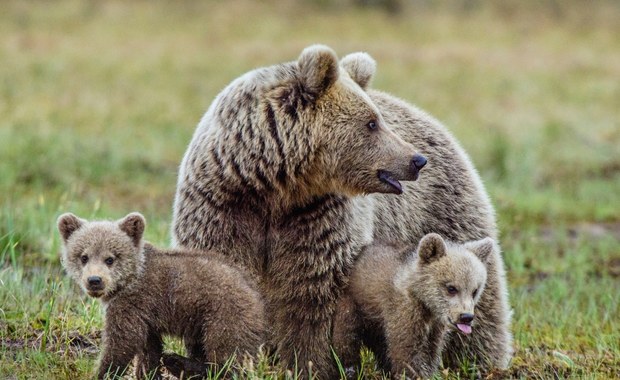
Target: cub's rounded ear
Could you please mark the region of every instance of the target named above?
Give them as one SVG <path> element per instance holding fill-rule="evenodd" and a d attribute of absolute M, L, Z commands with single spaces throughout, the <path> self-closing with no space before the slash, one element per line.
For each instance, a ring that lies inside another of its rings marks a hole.
<path fill-rule="evenodd" d="M 129 214 L 118 222 L 119 228 L 129 236 L 136 247 L 139 246 L 142 239 L 146 224 L 145 219 L 139 212 L 134 212 Z"/>
<path fill-rule="evenodd" d="M 338 59 L 334 51 L 330 48 L 324 45 L 312 45 L 303 50 L 298 59 L 298 65 L 300 70 L 302 83 L 306 92 L 315 97 L 319 97 L 332 85 L 337 81 L 339 74 L 339 70 Z"/>
<path fill-rule="evenodd" d="M 66 243 L 72 234 L 84 225 L 87 221 L 78 217 L 71 213 L 65 213 L 60 216 L 57 220 L 57 226 L 61 236 L 64 242 Z"/>
<path fill-rule="evenodd" d="M 373 78 L 376 71 L 376 62 L 369 54 L 362 52 L 349 54 L 340 60 L 340 65 L 358 85 L 364 89 L 368 88 Z"/>
<path fill-rule="evenodd" d="M 492 253 L 495 251 L 496 247 L 495 241 L 488 237 L 483 239 L 469 242 L 465 243 L 465 248 L 472 252 L 484 263 L 488 263 Z"/>
<path fill-rule="evenodd" d="M 420 242 L 418 246 L 418 254 L 423 263 L 430 263 L 446 255 L 446 251 L 447 249 L 444 241 L 442 237 L 435 233 L 431 233 L 424 236 Z"/>

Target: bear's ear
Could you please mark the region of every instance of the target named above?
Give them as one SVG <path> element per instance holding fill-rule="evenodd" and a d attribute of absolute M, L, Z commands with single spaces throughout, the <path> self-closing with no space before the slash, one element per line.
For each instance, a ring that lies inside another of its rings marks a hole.
<path fill-rule="evenodd" d="M 486 264 L 489 260 L 491 255 L 494 251 L 496 247 L 495 248 L 495 243 L 493 239 L 488 237 L 483 239 L 466 243 L 465 243 L 464 247 L 468 250 L 474 253 L 482 262 Z"/>
<path fill-rule="evenodd" d="M 444 241 L 442 237 L 435 233 L 431 233 L 424 236 L 420 242 L 418 248 L 418 254 L 423 263 L 430 263 L 446 255 L 446 246 Z"/>
<path fill-rule="evenodd" d="M 87 221 L 78 217 L 71 213 L 65 213 L 60 216 L 57 221 L 57 226 L 61 236 L 64 242 L 66 243 L 73 233 L 83 226 Z"/>
<path fill-rule="evenodd" d="M 312 45 L 303 50 L 298 60 L 298 64 L 301 74 L 301 79 L 305 90 L 316 98 L 320 97 L 327 89 L 337 81 L 339 74 L 339 70 L 338 59 L 334 51 L 329 47 L 322 45 Z"/>
<path fill-rule="evenodd" d="M 376 71 L 376 62 L 369 54 L 361 52 L 349 54 L 340 60 L 340 65 L 358 85 L 364 89 L 367 89 L 371 82 Z"/>
<path fill-rule="evenodd" d="M 129 214 L 118 222 L 119 228 L 129 236 L 136 247 L 140 245 L 145 227 L 145 219 L 139 212 L 134 212 Z"/>

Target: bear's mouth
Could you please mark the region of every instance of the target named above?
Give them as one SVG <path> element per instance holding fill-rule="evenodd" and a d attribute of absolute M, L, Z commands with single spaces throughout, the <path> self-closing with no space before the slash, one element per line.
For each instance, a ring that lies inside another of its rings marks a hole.
<path fill-rule="evenodd" d="M 402 194 L 403 191 L 402 186 L 400 182 L 394 178 L 394 176 L 391 172 L 383 170 L 378 170 L 377 174 L 380 181 L 390 186 L 391 190 L 390 192 L 397 194 Z"/>
<path fill-rule="evenodd" d="M 88 290 L 88 295 L 94 298 L 98 298 L 102 296 L 103 296 L 104 292 L 103 290 Z"/>
<path fill-rule="evenodd" d="M 103 285 L 86 285 L 85 288 L 86 291 L 89 296 L 94 298 L 98 298 L 103 296 L 105 292 L 105 286 Z"/>
<path fill-rule="evenodd" d="M 454 323 L 454 325 L 456 328 L 457 329 L 464 334 L 468 335 L 472 333 L 472 327 L 470 324 L 462 323 Z"/>

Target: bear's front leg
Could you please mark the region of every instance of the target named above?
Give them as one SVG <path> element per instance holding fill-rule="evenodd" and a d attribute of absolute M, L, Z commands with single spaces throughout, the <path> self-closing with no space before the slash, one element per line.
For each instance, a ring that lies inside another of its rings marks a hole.
<path fill-rule="evenodd" d="M 102 341 L 103 345 L 101 358 L 98 369 L 98 379 L 119 379 L 126 375 L 129 366 L 136 355 L 142 354 L 147 346 L 148 329 L 146 324 L 137 315 L 128 311 L 126 305 L 119 305 L 118 307 L 114 304 L 109 306 L 106 312 L 105 325 Z"/>
<path fill-rule="evenodd" d="M 278 273 L 278 280 L 272 279 L 265 292 L 273 342 L 277 349 L 282 366 L 287 369 L 302 372 L 301 377 L 306 378 L 311 374 L 321 379 L 334 379 L 338 377 L 330 346 L 332 322 L 334 314 L 337 292 L 330 283 L 317 279 L 303 278 L 307 276 L 297 271 L 284 271 L 288 278 L 284 279 L 285 273 Z"/>
<path fill-rule="evenodd" d="M 474 363 L 484 372 L 494 368 L 503 369 L 507 368 L 513 355 L 512 336 L 510 329 L 511 312 L 509 308 L 505 273 L 501 256 L 498 251 L 489 258 L 487 266 L 487 283 L 475 310 L 475 317 L 472 334 L 466 336 L 453 331 L 447 341 L 442 357 L 444 367 L 455 369 L 460 368 L 463 361 Z"/>
<path fill-rule="evenodd" d="M 403 307 L 396 305 L 391 310 L 387 310 L 385 328 L 387 351 L 387 357 L 389 362 L 392 379 L 401 379 L 404 375 L 406 379 L 428 378 L 432 377 L 439 367 L 441 356 L 441 350 L 445 334 L 445 328 L 427 315 L 421 314 L 419 310 L 412 310 L 410 305 Z M 420 304 L 415 306 L 417 308 L 421 308 Z"/>
<path fill-rule="evenodd" d="M 266 260 L 261 279 L 261 285 L 267 308 L 267 314 L 272 340 L 279 352 L 283 364 L 290 369 L 298 368 L 306 370 L 303 376 L 307 377 L 308 361 L 312 362 L 312 372 L 320 378 L 331 380 L 339 377 L 331 348 L 332 330 L 337 304 L 346 284 L 348 272 L 352 265 L 354 255 L 372 239 L 365 222 L 356 223 L 353 217 L 355 205 L 342 197 L 327 196 L 300 207 L 296 208 L 270 226 Z"/>
<path fill-rule="evenodd" d="M 331 349 L 331 331 L 337 303 L 344 279 L 343 274 L 333 268 L 317 266 L 324 259 L 315 257 L 312 252 L 294 251 L 286 255 L 274 257 L 269 266 L 269 272 L 263 279 L 262 287 L 265 298 L 272 342 L 277 349 L 283 367 L 293 370 L 303 371 L 302 377 L 306 378 L 311 373 L 321 379 L 334 379 L 339 377 Z"/>
<path fill-rule="evenodd" d="M 337 305 L 337 310 L 334 317 L 332 337 L 332 346 L 342 365 L 348 372 L 350 370 L 355 371 L 360 363 L 360 353 L 362 346 L 362 338 L 359 333 L 364 324 L 359 311 L 354 301 L 352 296 L 346 292 L 340 298 Z"/>
<path fill-rule="evenodd" d="M 122 379 L 128 372 L 128 368 L 138 352 L 137 347 L 130 342 L 126 342 L 117 335 L 105 331 L 103 337 L 103 346 L 101 358 L 98 369 L 98 379 Z"/>
<path fill-rule="evenodd" d="M 146 346 L 142 350 L 142 352 L 137 355 L 135 363 L 135 375 L 137 379 L 142 379 L 157 380 L 162 378 L 160 370 L 161 363 L 160 362 L 163 352 L 163 342 L 161 336 L 151 331 L 148 335 Z"/>

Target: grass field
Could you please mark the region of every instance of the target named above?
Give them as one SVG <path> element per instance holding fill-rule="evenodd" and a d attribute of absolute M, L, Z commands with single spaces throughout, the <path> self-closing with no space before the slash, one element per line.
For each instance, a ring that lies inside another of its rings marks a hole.
<path fill-rule="evenodd" d="M 0 4 L 0 379 L 78 379 L 93 373 L 102 323 L 101 305 L 86 298 L 64 277 L 59 262 L 59 240 L 54 223 L 60 212 L 71 211 L 88 218 L 120 218 L 133 209 L 143 213 L 149 223 L 145 236 L 154 243 L 167 245 L 177 167 L 198 121 L 217 92 L 230 81 L 254 67 L 295 59 L 305 46 L 318 41 L 332 46 L 340 55 L 359 50 L 369 51 L 379 63 L 374 85 L 421 106 L 444 122 L 464 145 L 482 174 L 498 213 L 514 311 L 515 358 L 509 371 L 496 376 L 522 378 L 620 378 L 620 38 L 620 5 L 614 1 L 504 1 L 491 4 L 473 0 L 460 3 L 421 1 L 405 6 L 397 15 L 376 7 L 353 6 L 348 1 L 295 1 L 165 2 L 119 2 L 75 1 L 41 2 L 5 1 Z M 441 372 L 440 378 L 475 378 L 475 372 Z M 278 374 L 262 364 L 253 369 L 255 377 Z"/>

